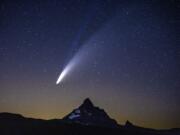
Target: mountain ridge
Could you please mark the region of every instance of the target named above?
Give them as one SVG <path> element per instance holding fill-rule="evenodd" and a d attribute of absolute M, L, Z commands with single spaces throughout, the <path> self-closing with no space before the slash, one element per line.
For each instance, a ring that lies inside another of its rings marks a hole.
<path fill-rule="evenodd" d="M 24 115 L 5 112 L 0 113 L 0 134 L 3 135 L 40 135 L 38 134 L 47 135 L 70 135 L 75 134 L 82 135 L 86 134 L 87 135 L 120 135 L 118 134 L 125 135 L 132 135 L 136 134 L 141 135 L 180 135 L 180 128 L 167 129 L 161 130 L 154 129 L 141 127 L 135 125 L 128 121 L 127 121 L 125 125 L 121 125 L 117 123 L 114 119 L 110 118 L 108 114 L 102 109 L 94 105 L 90 99 L 86 98 L 80 106 L 76 108 L 70 113 L 63 118 L 61 119 L 53 119 L 47 120 L 31 118 L 24 117 Z"/>

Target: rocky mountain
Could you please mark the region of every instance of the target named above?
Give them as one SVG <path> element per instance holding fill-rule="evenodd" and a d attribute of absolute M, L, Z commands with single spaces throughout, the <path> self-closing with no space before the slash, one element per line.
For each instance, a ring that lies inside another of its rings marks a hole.
<path fill-rule="evenodd" d="M 102 127 L 117 127 L 119 126 L 115 120 L 110 118 L 106 112 L 98 107 L 94 106 L 90 99 L 88 98 L 86 99 L 85 99 L 83 103 L 79 107 L 75 109 L 69 114 L 63 118 L 63 120 L 71 122 L 73 122 L 85 125 L 104 126 Z"/>

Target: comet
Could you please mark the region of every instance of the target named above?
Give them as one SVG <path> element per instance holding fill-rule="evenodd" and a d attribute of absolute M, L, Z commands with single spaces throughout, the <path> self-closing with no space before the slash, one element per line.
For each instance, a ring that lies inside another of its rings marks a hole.
<path fill-rule="evenodd" d="M 71 68 L 66 67 L 68 68 L 65 68 L 59 76 L 56 82 L 57 85 L 61 82 L 66 75 L 70 69 Z"/>
<path fill-rule="evenodd" d="M 84 58 L 89 55 L 88 54 L 87 51 L 88 53 L 91 49 L 91 48 L 87 46 L 89 45 L 81 45 L 83 46 L 79 48 L 79 50 L 72 59 L 66 66 L 62 71 L 59 76 L 56 82 L 56 85 L 60 84 L 63 80 L 71 71 L 75 66 L 76 64 L 83 60 L 81 59 Z M 88 12 L 87 13 L 86 18 L 84 20 L 83 24 L 80 29 L 76 37 L 75 38 L 74 42 L 72 44 L 73 48 L 76 48 L 76 46 L 79 46 L 79 42 L 82 37 L 81 37 L 84 33 L 86 29 L 89 25 L 88 25 L 91 21 L 92 17 L 93 19 L 95 14 L 96 16 L 96 12 L 95 8 L 93 11 L 91 8 L 93 6 L 88 7 L 90 8 Z"/>
<path fill-rule="evenodd" d="M 72 69 L 76 64 L 75 58 L 73 59 L 72 59 L 62 71 L 59 76 L 56 82 L 56 86 L 57 85 L 60 83 L 61 83 L 65 76 L 67 76 L 67 74 L 69 74 Z"/>
<path fill-rule="evenodd" d="M 87 58 L 91 56 L 89 55 L 92 54 L 94 50 L 93 47 L 89 46 L 91 45 L 85 44 L 87 45 L 82 46 L 79 50 L 69 62 L 64 68 L 58 77 L 57 82 L 56 80 L 56 85 L 57 85 L 63 82 L 64 78 L 69 74 L 70 74 L 73 69 L 75 69 L 76 66 L 77 68 L 77 65 L 80 66 L 80 64 L 85 63 L 82 61 L 87 61 Z"/>
<path fill-rule="evenodd" d="M 60 84 L 64 79 L 72 70 L 73 69 L 76 67 L 76 64 L 77 66 L 79 62 L 82 61 L 82 56 L 83 58 L 82 54 L 83 56 L 82 51 L 84 49 L 80 49 L 76 54 L 65 67 L 60 74 L 56 82 L 56 85 Z"/>

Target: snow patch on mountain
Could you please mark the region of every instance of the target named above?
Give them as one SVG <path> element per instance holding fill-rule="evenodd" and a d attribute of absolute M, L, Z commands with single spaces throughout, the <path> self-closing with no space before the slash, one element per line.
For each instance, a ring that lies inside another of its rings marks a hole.
<path fill-rule="evenodd" d="M 81 115 L 72 113 L 69 117 L 69 119 L 74 119 L 80 117 L 80 116 Z"/>

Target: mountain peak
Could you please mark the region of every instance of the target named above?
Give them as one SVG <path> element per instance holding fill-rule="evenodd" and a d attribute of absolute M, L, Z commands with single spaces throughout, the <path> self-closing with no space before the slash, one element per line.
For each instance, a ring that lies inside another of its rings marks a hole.
<path fill-rule="evenodd" d="M 83 102 L 83 104 L 79 107 L 82 108 L 93 108 L 94 106 L 92 102 L 89 98 L 86 98 Z"/>
<path fill-rule="evenodd" d="M 93 105 L 93 104 L 89 98 L 86 98 L 80 106 L 72 111 L 72 112 L 63 118 L 64 120 L 72 122 L 79 123 L 85 125 L 92 125 L 108 127 L 117 127 L 118 125 L 115 120 L 111 119 L 106 112 L 102 109 Z"/>
<path fill-rule="evenodd" d="M 84 103 L 88 103 L 92 104 L 91 100 L 88 98 L 87 97 L 84 101 Z"/>

